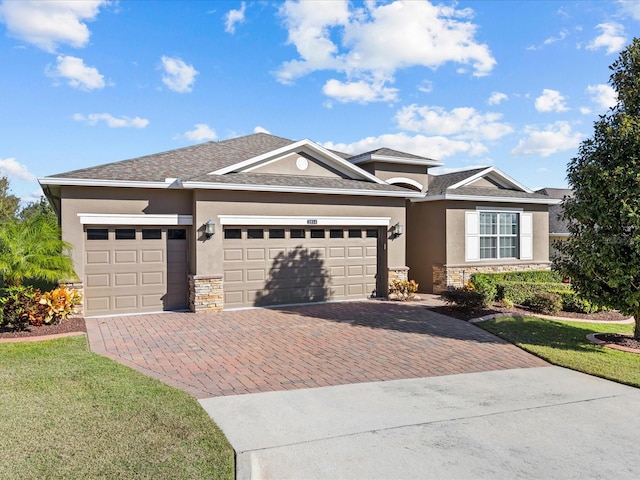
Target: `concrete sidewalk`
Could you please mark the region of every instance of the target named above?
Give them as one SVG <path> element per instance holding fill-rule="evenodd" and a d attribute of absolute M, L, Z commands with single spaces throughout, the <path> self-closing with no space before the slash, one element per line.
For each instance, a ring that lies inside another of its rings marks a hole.
<path fill-rule="evenodd" d="M 526 478 L 637 478 L 637 445 L 640 441 L 640 390 L 557 367 L 550 366 L 424 378 L 200 399 L 202 406 L 225 432 L 237 454 L 237 479 L 314 479 L 467 478 L 471 479 Z"/>

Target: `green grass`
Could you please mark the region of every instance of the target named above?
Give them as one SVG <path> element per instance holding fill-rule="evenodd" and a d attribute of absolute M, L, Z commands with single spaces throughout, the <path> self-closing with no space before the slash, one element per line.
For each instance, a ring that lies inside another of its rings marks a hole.
<path fill-rule="evenodd" d="M 640 388 L 640 354 L 629 353 L 602 347 L 594 344 L 586 339 L 586 335 L 593 333 L 616 333 L 633 334 L 633 324 L 616 324 L 600 323 L 596 324 L 553 321 L 530 317 L 501 317 L 496 319 L 478 323 L 476 325 L 546 360 L 550 363 Z"/>
<path fill-rule="evenodd" d="M 199 478 L 232 479 L 234 474 L 233 451 L 223 434 L 194 399 L 185 393 L 110 360 L 90 352 L 84 335 L 55 340 L 27 343 L 0 344 L 0 479 L 45 478 L 160 478 L 164 479 Z"/>

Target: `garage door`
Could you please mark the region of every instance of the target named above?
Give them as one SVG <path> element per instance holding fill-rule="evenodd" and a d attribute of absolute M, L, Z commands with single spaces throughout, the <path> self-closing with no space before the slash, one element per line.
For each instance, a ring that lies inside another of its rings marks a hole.
<path fill-rule="evenodd" d="M 314 302 L 332 300 L 363 299 L 373 295 L 376 289 L 376 277 L 378 261 L 377 248 L 379 232 L 377 227 L 365 228 L 326 227 L 322 228 L 274 227 L 234 227 L 224 228 L 223 260 L 225 303 L 225 309 L 242 307 Z"/>
<path fill-rule="evenodd" d="M 85 227 L 84 303 L 86 315 L 105 315 L 183 309 L 188 306 L 188 273 L 187 230 L 183 228 L 151 227 Z"/>

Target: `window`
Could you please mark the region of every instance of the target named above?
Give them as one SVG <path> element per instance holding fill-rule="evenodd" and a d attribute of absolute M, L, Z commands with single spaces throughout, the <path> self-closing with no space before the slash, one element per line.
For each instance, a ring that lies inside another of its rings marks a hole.
<path fill-rule="evenodd" d="M 142 229 L 142 239 L 145 240 L 156 240 L 161 239 L 162 235 L 161 234 L 161 229 Z"/>
<path fill-rule="evenodd" d="M 519 214 L 510 212 L 479 212 L 479 235 L 480 259 L 491 259 L 518 258 L 518 250 Z"/>
<path fill-rule="evenodd" d="M 167 234 L 168 241 L 169 240 L 186 240 L 186 229 L 168 229 Z"/>
<path fill-rule="evenodd" d="M 305 237 L 305 230 L 303 229 L 296 229 L 292 228 L 291 230 L 290 228 L 290 238 L 294 239 L 304 239 Z"/>
<path fill-rule="evenodd" d="M 325 238 L 325 233 L 324 229 L 313 229 L 309 232 L 311 233 L 311 238 L 317 239 L 320 238 Z"/>
<path fill-rule="evenodd" d="M 228 229 L 224 229 L 224 238 L 227 239 L 241 239 L 241 229 L 232 229 L 226 228 Z"/>
<path fill-rule="evenodd" d="M 348 237 L 351 238 L 360 238 L 362 237 L 362 233 L 360 229 L 349 229 L 348 233 Z"/>
<path fill-rule="evenodd" d="M 135 229 L 116 229 L 115 232 L 115 239 L 118 240 L 135 240 L 136 236 L 136 232 Z"/>
<path fill-rule="evenodd" d="M 330 238 L 344 238 L 344 231 L 341 229 L 330 229 Z"/>
<path fill-rule="evenodd" d="M 108 229 L 87 229 L 86 233 L 87 235 L 87 240 L 108 240 Z"/>
<path fill-rule="evenodd" d="M 269 238 L 272 239 L 281 239 L 285 238 L 285 233 L 284 229 L 269 229 Z"/>
<path fill-rule="evenodd" d="M 366 237 L 369 238 L 378 238 L 378 229 L 367 229 L 366 232 Z"/>
<path fill-rule="evenodd" d="M 250 239 L 263 239 L 264 237 L 264 230 L 262 229 L 253 229 L 249 228 L 251 229 L 247 229 L 247 238 Z"/>

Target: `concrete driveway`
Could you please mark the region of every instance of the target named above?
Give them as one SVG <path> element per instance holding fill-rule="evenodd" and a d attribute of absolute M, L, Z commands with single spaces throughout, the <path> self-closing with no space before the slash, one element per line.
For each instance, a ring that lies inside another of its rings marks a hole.
<path fill-rule="evenodd" d="M 225 433 L 236 451 L 236 478 L 373 479 L 410 478 L 636 478 L 636 446 L 640 440 L 640 390 L 549 365 L 474 326 L 430 311 L 428 305 L 373 302 L 359 302 L 202 314 L 185 313 L 86 319 L 91 349 L 193 394 Z"/>

